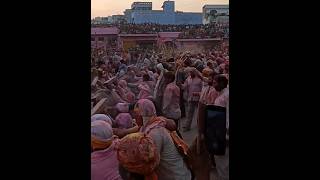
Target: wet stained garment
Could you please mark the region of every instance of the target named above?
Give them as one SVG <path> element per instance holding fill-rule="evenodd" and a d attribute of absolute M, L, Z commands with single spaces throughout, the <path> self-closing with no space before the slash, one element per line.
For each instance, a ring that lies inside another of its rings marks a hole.
<path fill-rule="evenodd" d="M 191 76 L 189 76 L 186 81 L 182 86 L 185 91 L 184 94 L 185 92 L 186 97 L 185 97 L 187 100 L 186 105 L 187 103 L 186 110 L 186 118 L 184 127 L 186 130 L 190 130 L 192 122 L 195 117 L 195 114 L 197 114 L 197 110 L 198 104 L 200 98 L 200 94 L 202 89 L 203 83 L 201 79 L 199 77 L 191 78 Z"/>
<path fill-rule="evenodd" d="M 156 82 L 151 80 L 152 81 L 147 81 L 145 82 L 150 88 L 152 97 L 154 95 L 154 91 L 156 84 Z"/>
<path fill-rule="evenodd" d="M 202 89 L 199 102 L 200 102 L 206 105 L 210 104 L 214 104 L 215 102 L 216 97 L 217 99 L 218 93 L 213 86 L 207 86 Z"/>
<path fill-rule="evenodd" d="M 145 127 L 140 129 L 141 131 L 148 134 L 153 140 L 156 145 L 157 150 L 160 155 L 160 162 L 156 170 L 157 175 L 159 180 L 191 180 L 191 173 L 188 168 L 182 157 L 178 151 L 168 131 L 165 126 L 164 120 L 149 124 Z"/>
<path fill-rule="evenodd" d="M 183 89 L 186 91 L 187 100 L 190 101 L 199 101 L 200 98 L 200 94 L 202 89 L 203 84 L 202 80 L 198 77 L 191 78 L 191 76 L 190 76 L 186 79 L 185 83 L 182 85 Z"/>
<path fill-rule="evenodd" d="M 164 92 L 163 101 L 163 107 L 162 112 L 163 110 L 163 115 L 171 119 L 180 119 L 181 115 L 180 102 L 180 88 L 173 82 L 169 84 L 168 84 Z"/>
<path fill-rule="evenodd" d="M 138 95 L 138 99 L 148 99 L 152 100 L 153 98 L 153 92 L 154 92 L 151 86 L 152 85 L 151 82 L 143 82 L 139 84 L 138 87 L 140 90 L 139 94 Z"/>
<path fill-rule="evenodd" d="M 155 87 L 154 94 L 154 99 L 156 104 L 157 112 L 158 115 L 162 115 L 162 111 L 163 97 L 166 86 L 166 84 L 164 76 L 164 72 L 161 72 L 161 73 L 158 79 L 157 83 Z"/>
<path fill-rule="evenodd" d="M 160 154 L 160 163 L 156 169 L 156 173 L 159 180 L 191 180 L 191 173 L 188 168 L 183 159 L 183 158 L 178 151 L 170 135 L 168 130 L 166 128 L 167 122 L 165 118 L 157 117 L 156 116 L 155 108 L 153 103 L 149 100 L 141 100 L 138 105 L 140 110 L 143 117 L 151 117 L 148 119 L 144 120 L 144 125 L 140 128 L 140 132 L 144 133 L 150 136 L 155 144 L 157 152 Z"/>
<path fill-rule="evenodd" d="M 124 80 L 120 80 L 118 84 L 118 87 L 121 88 L 120 94 L 121 92 L 123 96 L 126 101 L 130 103 L 133 103 L 135 99 L 135 95 L 134 94 L 129 88 L 126 81 Z"/>
<path fill-rule="evenodd" d="M 119 172 L 119 163 L 117 158 L 116 149 L 115 149 L 118 139 L 113 135 L 113 131 L 111 125 L 104 121 L 97 120 L 92 122 L 91 123 L 91 148 L 93 151 L 91 154 L 91 180 L 121 180 Z"/>
<path fill-rule="evenodd" d="M 117 152 L 115 148 L 115 146 L 117 142 L 115 139 L 114 141 L 111 145 L 111 146 L 106 149 L 97 151 L 91 153 L 91 180 L 122 180 L 122 179 L 119 173 L 119 162 L 117 158 Z"/>

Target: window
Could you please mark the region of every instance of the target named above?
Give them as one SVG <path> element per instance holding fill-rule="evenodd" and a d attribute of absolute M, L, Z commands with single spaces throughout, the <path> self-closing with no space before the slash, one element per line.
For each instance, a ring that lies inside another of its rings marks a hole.
<path fill-rule="evenodd" d="M 99 36 L 98 41 L 104 41 L 104 37 L 100 37 Z"/>
<path fill-rule="evenodd" d="M 92 36 L 91 41 L 95 41 L 95 37 L 94 39 Z"/>

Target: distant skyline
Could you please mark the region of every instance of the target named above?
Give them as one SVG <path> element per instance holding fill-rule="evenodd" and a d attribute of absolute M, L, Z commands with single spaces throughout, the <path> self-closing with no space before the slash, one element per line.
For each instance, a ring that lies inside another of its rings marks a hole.
<path fill-rule="evenodd" d="M 103 17 L 114 15 L 123 14 L 124 10 L 126 9 L 130 9 L 133 2 L 152 2 L 153 11 L 154 10 L 161 10 L 162 3 L 166 0 L 91 0 L 91 18 L 98 17 L 98 16 Z M 229 4 L 229 0 L 175 0 L 175 10 L 187 12 L 202 12 L 202 7 L 207 4 Z"/>

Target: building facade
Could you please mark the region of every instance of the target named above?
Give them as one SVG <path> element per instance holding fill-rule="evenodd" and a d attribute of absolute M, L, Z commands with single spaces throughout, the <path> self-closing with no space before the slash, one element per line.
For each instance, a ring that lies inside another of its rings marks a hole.
<path fill-rule="evenodd" d="M 178 50 L 186 50 L 191 51 L 205 49 L 210 49 L 214 48 L 217 44 L 222 43 L 227 47 L 229 43 L 228 38 L 215 38 L 193 39 L 180 39 L 178 35 L 182 32 L 160 32 L 152 34 L 121 34 L 119 29 L 115 27 L 103 27 L 99 28 L 91 28 L 91 49 L 106 50 L 111 49 L 111 51 L 120 50 L 127 51 L 138 46 L 142 48 L 152 48 L 159 47 L 157 48 L 166 47 L 174 47 Z"/>
<path fill-rule="evenodd" d="M 135 2 L 131 5 L 131 9 L 134 10 L 152 10 L 152 2 Z"/>
<path fill-rule="evenodd" d="M 118 28 L 114 27 L 108 27 L 104 28 L 91 28 L 91 48 L 99 49 L 103 49 L 105 50 L 109 48 L 114 49 L 117 47 L 117 43 L 118 35 L 120 31 Z"/>
<path fill-rule="evenodd" d="M 112 15 L 110 19 L 110 23 L 115 24 L 120 24 L 126 22 L 125 17 L 124 15 Z"/>
<path fill-rule="evenodd" d="M 229 22 L 229 5 L 205 5 L 204 7 L 203 5 L 202 20 L 203 24 L 207 24 L 216 22 L 217 23 L 224 24 L 228 24 Z"/>
<path fill-rule="evenodd" d="M 110 22 L 109 17 L 95 17 L 95 18 L 91 20 L 91 24 L 97 25 L 102 24 L 109 24 Z"/>
<path fill-rule="evenodd" d="M 163 10 L 152 10 L 152 2 L 135 2 L 131 5 L 131 9 L 126 9 L 124 12 L 124 16 L 126 19 L 128 23 L 132 23 L 139 24 L 146 23 L 169 24 L 202 24 L 202 13 L 186 12 L 175 12 L 175 2 L 173 1 L 165 1 L 162 6 Z"/>

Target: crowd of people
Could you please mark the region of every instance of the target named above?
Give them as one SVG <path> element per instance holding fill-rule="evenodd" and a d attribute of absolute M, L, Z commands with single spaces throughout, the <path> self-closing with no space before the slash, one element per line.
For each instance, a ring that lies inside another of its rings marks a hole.
<path fill-rule="evenodd" d="M 229 180 L 229 160 L 228 147 L 224 156 L 213 155 L 205 151 L 203 125 L 199 114 L 199 108 L 210 104 L 226 108 L 228 113 L 229 101 L 229 49 L 220 45 L 213 49 L 195 52 L 183 51 L 168 55 L 160 50 L 133 49 L 127 52 L 121 52 L 107 53 L 102 56 L 94 56 L 91 61 L 92 81 L 91 87 L 92 91 L 91 144 L 91 180 L 157 180 L 189 180 L 193 179 L 202 180 L 209 180 L 212 167 L 216 167 L 218 180 Z M 193 121 L 197 122 L 197 133 L 192 144 L 189 148 L 184 141 L 182 133 L 190 132 Z M 154 25 L 137 27 L 135 32 L 140 33 L 144 30 L 161 31 L 166 30 Z M 129 26 L 121 30 L 127 30 L 129 34 L 135 26 Z M 176 30 L 185 29 L 185 26 L 176 26 Z M 206 28 L 202 27 L 190 27 L 189 30 L 200 28 Z M 166 26 L 168 30 L 172 30 L 173 26 Z M 226 128 L 229 128 L 228 114 Z"/>
<path fill-rule="evenodd" d="M 227 37 L 228 35 L 228 27 L 224 25 L 220 24 L 208 24 L 204 25 L 200 24 L 191 25 L 193 24 L 187 25 L 164 25 L 151 23 L 148 23 L 144 24 L 116 24 L 104 25 L 100 25 L 100 27 L 113 27 L 115 26 L 119 28 L 121 34 L 154 34 L 160 32 L 181 32 L 179 38 L 184 38 L 182 39 L 191 38 L 212 38 Z"/>
<path fill-rule="evenodd" d="M 209 24 L 205 25 L 195 25 L 187 26 L 186 25 L 185 30 L 181 31 L 182 32 L 179 37 L 179 38 L 183 39 L 190 38 L 198 38 L 196 39 L 203 38 L 219 38 L 228 37 L 228 27 L 222 26 L 220 26 L 216 24 Z"/>

